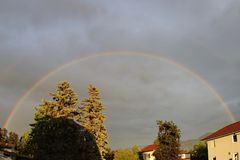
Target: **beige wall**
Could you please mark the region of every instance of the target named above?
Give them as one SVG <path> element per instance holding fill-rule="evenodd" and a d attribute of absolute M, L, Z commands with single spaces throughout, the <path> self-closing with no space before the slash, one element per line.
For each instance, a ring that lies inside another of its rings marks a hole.
<path fill-rule="evenodd" d="M 223 137 L 208 141 L 207 143 L 208 145 L 208 158 L 209 160 L 213 160 L 214 157 L 216 157 L 216 160 L 230 160 L 232 157 L 232 160 L 236 160 L 234 158 L 234 154 L 238 153 L 238 156 L 240 156 L 240 132 L 239 132 L 235 134 L 237 134 L 237 142 L 233 142 L 233 134 Z M 238 160 L 240 160 L 239 158 Z"/>
<path fill-rule="evenodd" d="M 148 152 L 144 152 L 143 155 L 143 159 L 146 160 L 155 160 L 155 156 L 154 158 L 153 153 L 155 151 L 150 151 Z"/>

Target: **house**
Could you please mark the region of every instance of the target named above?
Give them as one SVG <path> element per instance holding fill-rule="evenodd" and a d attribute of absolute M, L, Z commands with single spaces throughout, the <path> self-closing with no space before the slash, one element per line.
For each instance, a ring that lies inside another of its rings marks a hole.
<path fill-rule="evenodd" d="M 14 159 L 12 160 L 16 159 L 16 154 L 15 145 L 13 144 L 8 143 L 0 142 L 0 155 L 2 156 L 9 157 L 9 159 Z"/>
<path fill-rule="evenodd" d="M 154 152 L 157 147 L 157 144 L 150 144 L 152 145 L 145 146 L 141 151 L 143 159 L 144 160 L 155 160 L 155 157 L 153 155 Z"/>
<path fill-rule="evenodd" d="M 220 129 L 213 133 L 202 139 L 203 140 L 207 142 L 208 152 L 208 159 L 211 160 L 240 160 L 240 121 L 239 121 L 232 124 L 226 126 Z"/>
<path fill-rule="evenodd" d="M 152 145 L 145 146 L 141 151 L 142 156 L 143 160 L 155 160 L 155 157 L 153 155 L 154 152 L 158 146 L 157 144 L 150 144 Z M 179 156 L 179 159 L 184 160 L 190 160 L 190 154 L 182 151 L 181 152 L 178 156 Z"/>
<path fill-rule="evenodd" d="M 191 155 L 187 152 L 185 151 L 181 151 L 179 155 L 179 159 L 182 160 L 190 160 L 191 159 Z"/>

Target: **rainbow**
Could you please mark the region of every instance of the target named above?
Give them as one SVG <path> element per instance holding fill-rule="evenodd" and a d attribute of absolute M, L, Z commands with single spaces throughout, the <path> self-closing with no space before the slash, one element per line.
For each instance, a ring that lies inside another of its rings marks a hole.
<path fill-rule="evenodd" d="M 153 58 L 161 60 L 173 65 L 185 72 L 189 74 L 199 81 L 205 86 L 209 89 L 209 90 L 219 101 L 223 106 L 227 114 L 232 122 L 236 121 L 234 116 L 229 107 L 222 96 L 204 79 L 197 73 L 183 65 L 178 63 L 177 62 L 163 56 L 149 54 L 137 52 L 115 52 L 111 53 L 107 53 L 97 54 L 89 56 L 83 57 L 78 58 L 66 63 L 63 65 L 51 71 L 44 76 L 31 86 L 23 95 L 17 102 L 13 107 L 13 108 L 4 124 L 4 128 L 8 128 L 12 118 L 15 114 L 22 104 L 31 93 L 41 84 L 56 73 L 59 72 L 64 69 L 78 63 L 92 59 L 100 57 L 115 56 L 140 56 Z"/>

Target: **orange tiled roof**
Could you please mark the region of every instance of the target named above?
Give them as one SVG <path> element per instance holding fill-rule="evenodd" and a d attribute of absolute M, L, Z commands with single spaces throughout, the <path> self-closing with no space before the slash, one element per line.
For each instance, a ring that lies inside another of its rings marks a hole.
<path fill-rule="evenodd" d="M 0 142 L 0 146 L 2 147 L 9 148 L 15 147 L 15 145 L 13 144 L 2 142 Z"/>
<path fill-rule="evenodd" d="M 240 130 L 240 121 L 236 122 L 227 126 L 224 127 L 211 134 L 201 140 L 206 140 L 206 141 L 208 140 L 217 138 L 225 135 L 232 134 L 232 133 L 239 132 Z"/>
<path fill-rule="evenodd" d="M 156 144 L 153 144 L 149 145 L 145 147 L 140 151 L 144 152 L 147 152 L 152 151 L 156 149 L 158 145 Z"/>

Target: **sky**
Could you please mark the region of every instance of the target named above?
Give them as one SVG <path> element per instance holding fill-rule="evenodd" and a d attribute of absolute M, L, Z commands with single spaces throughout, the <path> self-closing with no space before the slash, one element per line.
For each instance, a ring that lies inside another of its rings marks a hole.
<path fill-rule="evenodd" d="M 34 0 L 0 0 L 0 127 L 3 126 L 12 109 L 30 88 L 44 76 L 69 62 L 79 59 L 76 63 L 67 66 L 60 70 L 55 72 L 40 84 L 24 99 L 12 118 L 8 127 L 20 134 L 27 130 L 29 125 L 32 121 L 35 106 L 41 103 L 41 98 L 50 99 L 48 92 L 53 92 L 58 82 L 64 80 L 71 82 L 73 88 L 78 94 L 80 99 L 87 96 L 87 84 L 95 84 L 101 91 L 101 96 L 106 108 L 105 112 L 108 117 L 106 124 L 109 134 L 110 143 L 112 148 L 128 147 L 134 144 L 145 145 L 153 142 L 157 134 L 156 120 L 172 120 L 182 129 L 182 139 L 192 139 L 222 127 L 227 124 L 231 123 L 229 116 L 217 97 L 211 91 L 200 79 L 206 80 L 224 99 L 236 120 L 240 120 L 240 70 L 240 31 L 240 1 L 236 0 L 173 0 L 169 1 L 159 0 L 101 1 L 87 0 L 44 0 L 40 1 Z M 102 55 L 111 52 L 111 56 Z M 194 74 L 183 69 L 191 70 Z M 91 56 L 91 58 L 80 59 Z"/>

